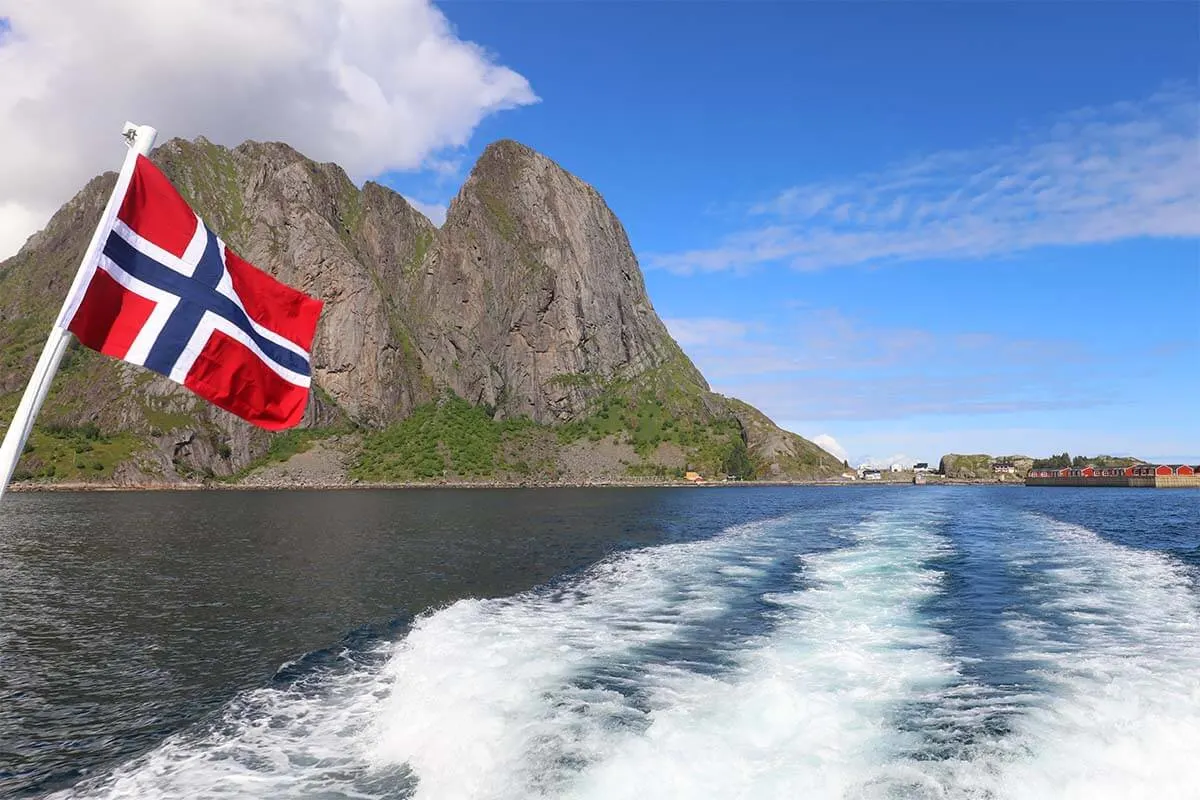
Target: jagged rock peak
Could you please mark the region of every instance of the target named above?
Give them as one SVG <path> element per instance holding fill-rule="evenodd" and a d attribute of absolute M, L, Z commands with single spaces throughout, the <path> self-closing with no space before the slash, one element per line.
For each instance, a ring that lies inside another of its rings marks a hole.
<path fill-rule="evenodd" d="M 454 201 L 417 287 L 418 300 L 410 306 L 421 310 L 419 346 L 432 370 L 463 398 L 495 408 L 499 416 L 527 416 L 541 422 L 563 422 L 587 414 L 598 397 L 614 380 L 633 380 L 673 360 L 686 361 L 647 298 L 642 274 L 623 226 L 596 190 L 546 157 L 515 141 L 503 140 L 487 146 Z M 684 371 L 706 390 L 698 372 L 688 362 Z"/>
<path fill-rule="evenodd" d="M 524 163 L 545 163 L 563 169 L 545 155 L 524 144 L 511 139 L 500 139 L 486 146 L 474 165 L 471 174 L 486 175 L 498 169 L 515 166 L 519 167 Z"/>

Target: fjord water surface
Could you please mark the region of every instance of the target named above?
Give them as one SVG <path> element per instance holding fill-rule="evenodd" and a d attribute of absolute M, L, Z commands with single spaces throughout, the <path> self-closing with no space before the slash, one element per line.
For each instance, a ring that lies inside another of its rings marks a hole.
<path fill-rule="evenodd" d="M 929 487 L 541 490 L 15 496 L 0 526 L 0 796 L 139 798 L 1057 798 L 1200 797 L 1200 496 L 1200 492 Z"/>

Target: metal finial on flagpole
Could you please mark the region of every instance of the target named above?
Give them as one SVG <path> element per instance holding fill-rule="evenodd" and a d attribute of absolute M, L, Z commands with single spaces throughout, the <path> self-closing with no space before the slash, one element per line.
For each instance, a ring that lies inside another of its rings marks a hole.
<path fill-rule="evenodd" d="M 48 393 L 51 381 L 58 368 L 71 336 L 63 325 L 64 314 L 93 266 L 119 209 L 119 204 L 137 161 L 137 155 L 149 155 L 158 131 L 153 127 L 126 122 L 121 133 L 130 147 L 113 192 L 109 199 L 76 274 L 58 318 L 52 329 L 0 447 L 0 498 L 2 498 L 18 462 L 33 425 L 34 420 Z"/>
<path fill-rule="evenodd" d="M 148 156 L 153 143 L 157 136 L 157 129 L 147 125 L 140 125 L 126 121 L 123 126 L 122 135 L 130 148 L 139 148 L 140 154 Z M 146 143 L 144 149 L 140 149 L 141 143 Z"/>

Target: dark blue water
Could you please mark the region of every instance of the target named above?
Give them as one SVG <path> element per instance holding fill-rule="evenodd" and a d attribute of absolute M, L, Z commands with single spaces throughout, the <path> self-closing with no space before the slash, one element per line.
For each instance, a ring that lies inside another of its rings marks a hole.
<path fill-rule="evenodd" d="M 0 796 L 429 798 L 1200 797 L 1200 653 L 1200 491 L 927 487 L 15 495 L 0 526 Z"/>

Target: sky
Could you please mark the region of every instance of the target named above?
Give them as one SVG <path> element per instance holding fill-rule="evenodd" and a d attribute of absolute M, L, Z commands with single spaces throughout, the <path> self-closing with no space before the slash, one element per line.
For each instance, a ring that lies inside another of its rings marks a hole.
<path fill-rule="evenodd" d="M 1159 461 L 1200 461 L 1200 14 L 1195 3 L 639 2 L 364 2 L 360 0 L 176 0 L 169 9 L 131 0 L 0 2 L 0 257 L 9 254 L 91 175 L 119 164 L 115 136 L 125 118 L 156 125 L 163 137 L 200 135 L 229 146 L 248 138 L 286 140 L 314 158 L 339 162 L 356 179 L 390 184 L 437 223 L 484 146 L 509 137 L 533 146 L 596 187 L 628 229 L 655 308 L 716 390 L 755 403 L 779 423 L 855 463 L 935 462 L 947 452 L 1126 454 Z"/>

